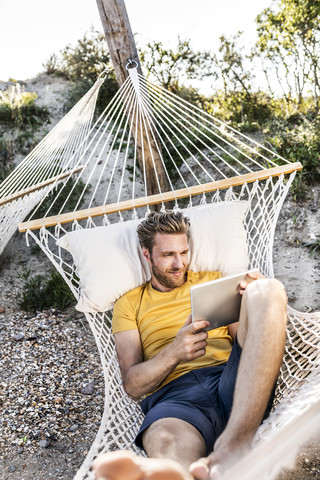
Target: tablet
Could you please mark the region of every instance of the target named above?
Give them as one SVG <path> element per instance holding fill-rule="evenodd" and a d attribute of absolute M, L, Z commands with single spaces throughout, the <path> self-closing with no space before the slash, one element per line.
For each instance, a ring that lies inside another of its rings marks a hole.
<path fill-rule="evenodd" d="M 235 275 L 224 277 L 197 285 L 190 288 L 191 303 L 192 321 L 203 319 L 207 320 L 211 323 L 205 330 L 210 330 L 239 321 L 240 310 L 242 297 L 237 290 L 239 283 L 245 280 L 249 283 L 254 280 L 247 276 L 248 273 L 258 273 L 259 269 L 253 269 Z"/>

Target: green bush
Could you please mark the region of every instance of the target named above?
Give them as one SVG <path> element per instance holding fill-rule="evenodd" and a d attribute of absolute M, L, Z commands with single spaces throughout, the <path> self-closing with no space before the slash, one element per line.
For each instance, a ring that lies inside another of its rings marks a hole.
<path fill-rule="evenodd" d="M 236 91 L 226 94 L 220 91 L 216 93 L 213 97 L 209 99 L 210 107 L 208 106 L 208 112 L 216 116 L 222 120 L 232 124 L 236 128 L 242 131 L 251 132 L 258 130 L 272 115 L 274 110 L 273 100 L 266 94 L 261 91 L 249 94 L 244 91 Z"/>
<path fill-rule="evenodd" d="M 293 162 L 299 161 L 303 164 L 305 175 L 305 180 L 309 183 L 320 181 L 320 143 L 319 122 L 316 120 L 311 122 L 302 117 L 298 122 L 292 123 L 291 116 L 287 119 L 274 121 L 271 126 L 267 140 L 276 150 L 278 154 Z"/>
<path fill-rule="evenodd" d="M 41 107 L 35 104 L 36 94 L 29 92 L 25 92 L 19 83 L 15 82 L 5 90 L 0 91 L 0 182 L 4 180 L 11 172 L 13 168 L 14 153 L 17 151 L 23 154 L 28 154 L 38 141 L 36 131 L 41 125 L 49 120 L 49 113 L 47 107 Z"/>
<path fill-rule="evenodd" d="M 88 91 L 100 75 L 106 68 L 111 66 L 110 61 L 110 56 L 107 50 L 106 40 L 101 32 L 92 29 L 82 37 L 75 45 L 69 45 L 62 50 L 56 55 L 51 56 L 45 65 L 47 74 L 61 75 L 72 82 L 72 86 L 66 94 L 65 99 L 65 109 L 68 110 L 73 107 L 78 100 Z M 118 85 L 113 70 L 108 75 L 100 89 L 97 104 L 97 114 L 101 113 L 113 97 L 118 88 Z"/>
<path fill-rule="evenodd" d="M 306 199 L 308 194 L 308 188 L 307 173 L 302 170 L 302 171 L 297 173 L 292 183 L 290 190 L 291 195 L 292 195 L 294 200 L 297 201 L 302 201 Z"/>
<path fill-rule="evenodd" d="M 302 200 L 306 198 L 309 185 L 320 181 L 320 137 L 319 122 L 316 118 L 309 120 L 308 116 L 297 113 L 292 114 L 285 118 L 275 117 L 269 123 L 265 130 L 265 141 L 280 155 L 292 162 L 301 162 L 303 166 L 302 172 L 298 174 L 294 180 L 291 190 L 295 200 Z"/>
<path fill-rule="evenodd" d="M 53 55 L 44 66 L 47 73 L 62 76 L 72 81 L 77 81 L 81 79 L 88 80 L 94 82 L 99 75 L 104 71 L 107 66 L 110 66 L 110 56 L 108 52 L 105 38 L 103 34 L 92 28 L 90 31 L 85 33 L 83 37 L 76 42 L 75 45 L 69 45 L 60 51 L 58 55 Z"/>
<path fill-rule="evenodd" d="M 15 83 L 6 90 L 0 92 L 0 124 L 4 124 L 7 127 L 16 127 L 20 128 L 25 127 L 36 128 L 49 119 L 49 113 L 47 107 L 41 107 L 35 104 L 35 100 L 38 96 L 34 93 L 24 91 L 19 83 Z"/>
<path fill-rule="evenodd" d="M 22 291 L 18 296 L 18 304 L 20 308 L 26 311 L 35 312 L 51 308 L 56 308 L 62 310 L 75 303 L 75 298 L 62 276 L 56 271 L 52 269 L 48 275 L 39 275 L 31 276 L 30 271 L 26 269 L 18 274 L 23 281 Z"/>
<path fill-rule="evenodd" d="M 177 82 L 170 85 L 169 91 L 171 92 L 188 102 L 203 110 L 207 110 L 208 106 L 208 99 L 202 94 L 200 94 L 196 88 L 189 86 L 180 86 Z"/>
<path fill-rule="evenodd" d="M 65 100 L 64 107 L 65 111 L 69 111 L 88 91 L 93 85 L 94 81 L 87 79 L 82 79 L 82 78 L 72 82 L 71 88 L 66 92 L 65 96 Z M 98 97 L 96 105 L 96 115 L 100 115 L 102 113 L 114 96 L 118 89 L 118 85 L 115 78 L 113 74 L 110 74 L 104 81 L 104 82 L 100 88 Z"/>

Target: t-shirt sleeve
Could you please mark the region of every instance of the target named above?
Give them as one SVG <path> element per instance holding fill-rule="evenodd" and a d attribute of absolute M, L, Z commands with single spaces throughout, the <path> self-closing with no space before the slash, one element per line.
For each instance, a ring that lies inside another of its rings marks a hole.
<path fill-rule="evenodd" d="M 122 331 L 130 330 L 134 329 L 138 329 L 136 321 L 136 314 L 135 310 L 125 295 L 120 297 L 115 304 L 113 312 L 112 331 L 113 334 Z"/>

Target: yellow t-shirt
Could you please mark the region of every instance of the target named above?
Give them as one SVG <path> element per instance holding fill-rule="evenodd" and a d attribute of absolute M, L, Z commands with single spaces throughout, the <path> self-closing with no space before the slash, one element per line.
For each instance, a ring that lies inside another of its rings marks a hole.
<path fill-rule="evenodd" d="M 195 273 L 189 270 L 187 281 L 181 286 L 169 292 L 160 292 L 154 289 L 149 282 L 126 293 L 117 301 L 114 308 L 112 329 L 113 333 L 135 329 L 139 330 L 145 362 L 151 359 L 165 347 L 173 341 L 178 331 L 186 321 L 191 312 L 190 291 L 191 286 L 213 280 L 221 277 L 221 272 L 203 272 Z M 208 332 L 207 346 L 205 355 L 189 362 L 180 362 L 162 384 L 163 386 L 172 380 L 194 369 L 223 364 L 228 360 L 232 345 L 232 338 L 229 334 L 227 327 L 222 327 Z"/>

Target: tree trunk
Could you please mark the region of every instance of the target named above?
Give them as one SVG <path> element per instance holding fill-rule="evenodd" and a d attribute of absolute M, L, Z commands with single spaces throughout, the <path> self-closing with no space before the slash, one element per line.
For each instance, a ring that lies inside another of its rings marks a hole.
<path fill-rule="evenodd" d="M 111 58 L 119 86 L 121 86 L 128 77 L 128 72 L 126 68 L 129 60 L 137 62 L 138 73 L 142 74 L 141 67 L 127 12 L 125 5 L 124 0 L 96 0 L 109 49 Z M 142 175 L 144 171 L 142 149 L 144 144 L 145 179 L 147 186 L 147 194 L 150 195 L 159 193 L 158 183 L 159 181 L 161 192 L 169 191 L 169 183 L 158 152 L 160 145 L 154 132 L 139 125 L 137 148 L 139 165 Z M 143 140 L 143 145 L 140 141 L 142 134 Z M 155 172 L 154 165 L 155 164 L 157 173 Z M 156 141 L 158 145 L 157 149 Z"/>

